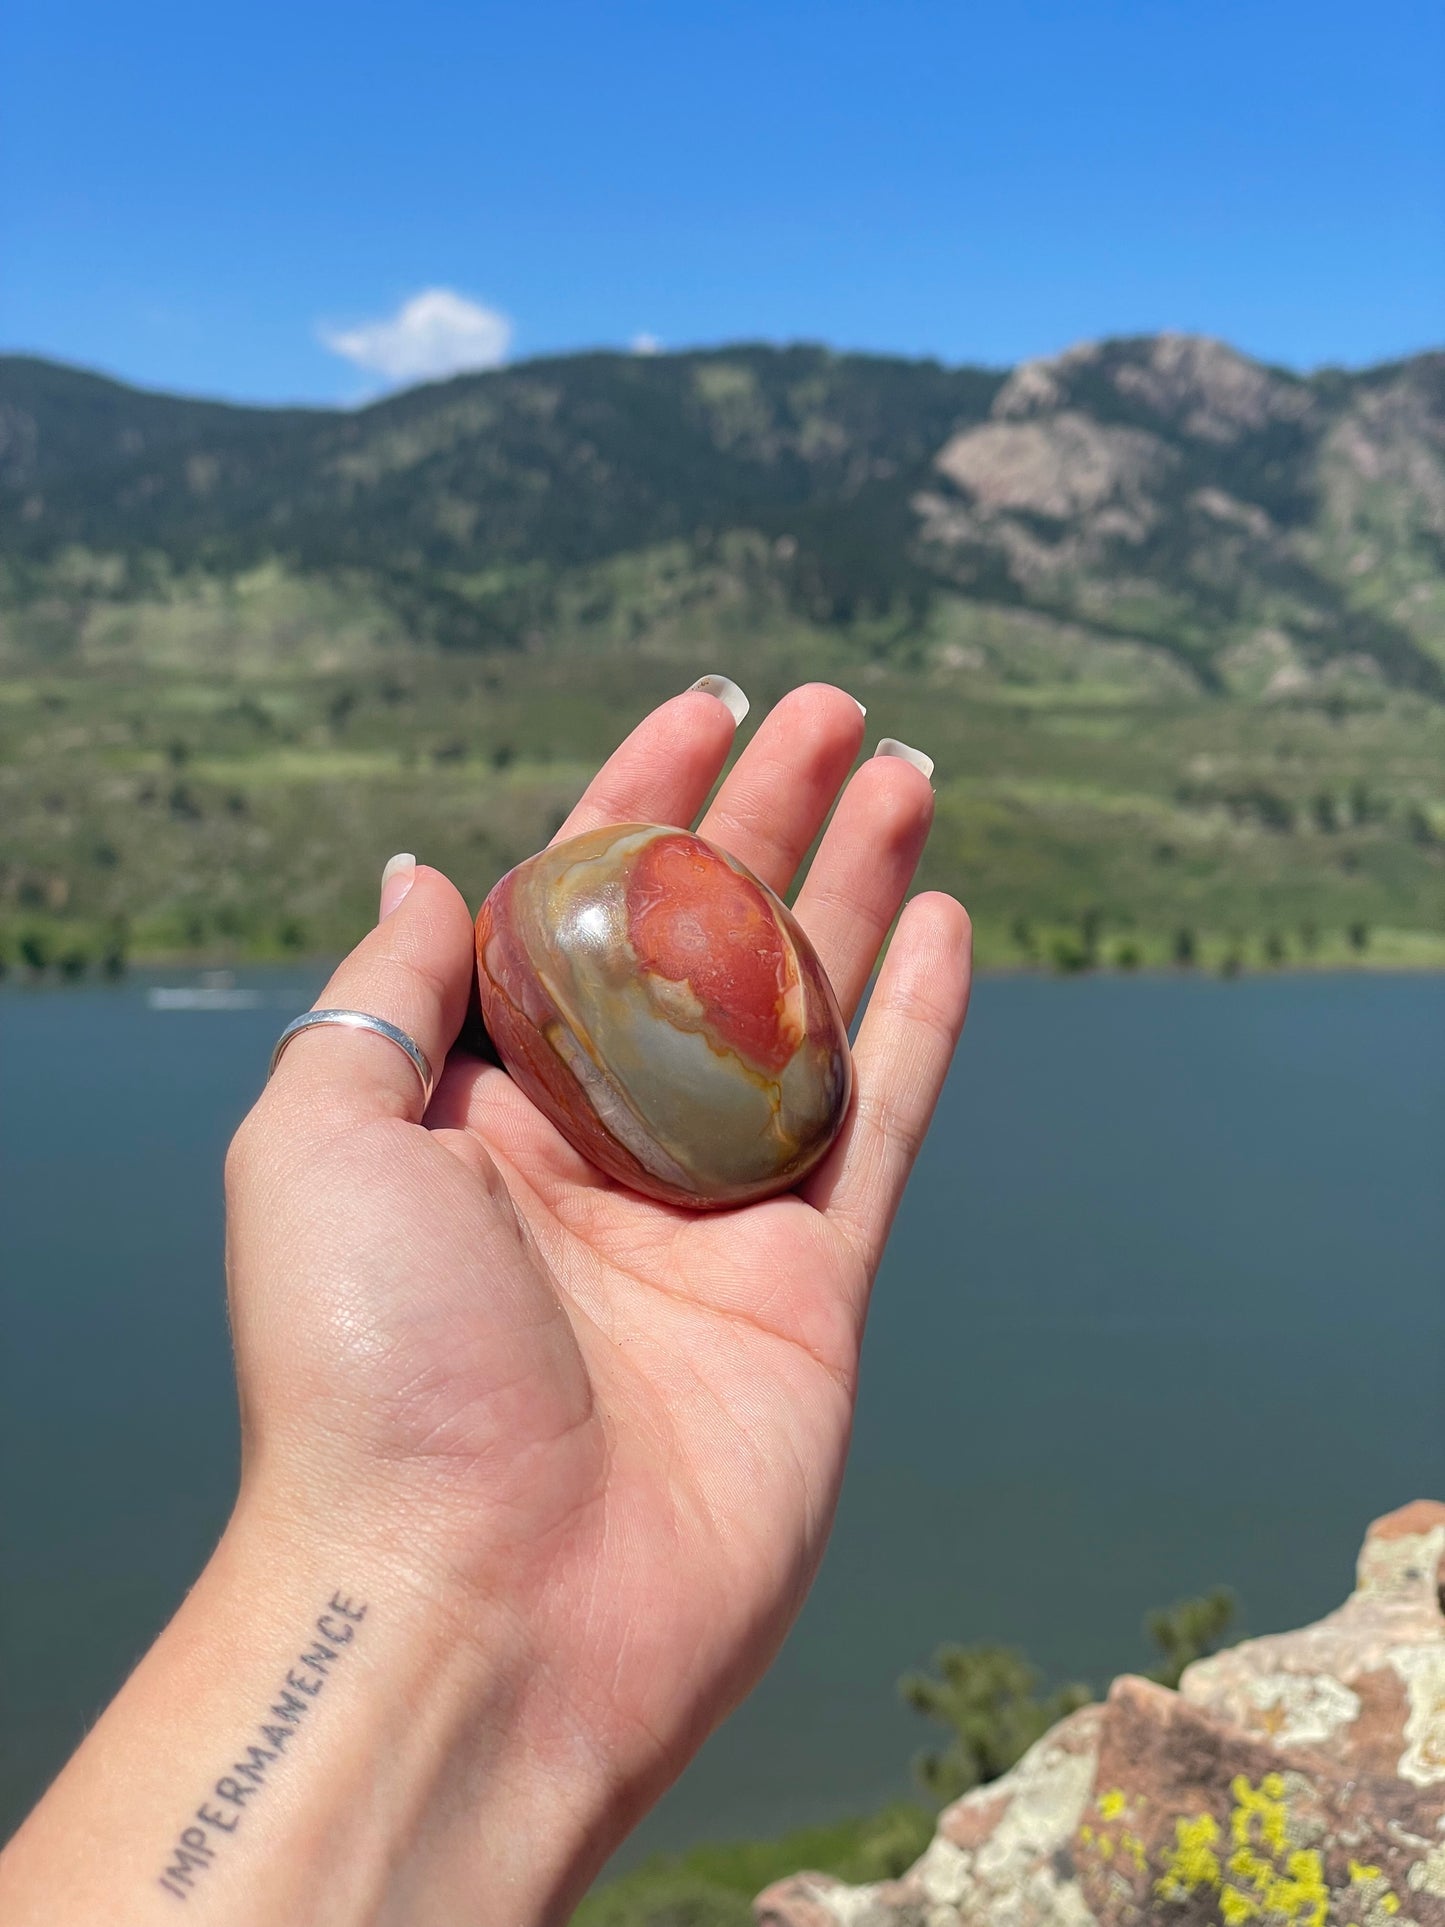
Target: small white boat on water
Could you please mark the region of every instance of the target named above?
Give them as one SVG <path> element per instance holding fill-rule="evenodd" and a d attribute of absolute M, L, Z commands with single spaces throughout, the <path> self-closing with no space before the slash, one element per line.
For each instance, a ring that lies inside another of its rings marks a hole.
<path fill-rule="evenodd" d="M 259 1007 L 263 1001 L 263 992 L 254 988 L 237 986 L 233 972 L 219 970 L 202 973 L 199 983 L 179 986 L 152 986 L 147 993 L 147 1007 L 156 1010 L 239 1010 Z"/>

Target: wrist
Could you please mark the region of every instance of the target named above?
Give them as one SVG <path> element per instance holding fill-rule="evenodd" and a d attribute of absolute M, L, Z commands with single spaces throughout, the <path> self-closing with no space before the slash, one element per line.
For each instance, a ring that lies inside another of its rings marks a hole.
<path fill-rule="evenodd" d="M 596 1755 L 550 1690 L 549 1675 L 526 1620 L 502 1605 L 502 1586 L 485 1593 L 449 1571 L 426 1534 L 373 1522 L 368 1533 L 294 1528 L 284 1510 L 249 1492 L 243 1499 L 204 1577 L 223 1617 L 283 1572 L 260 1645 L 268 1652 L 276 1689 L 259 1694 L 255 1726 L 238 1743 L 267 1745 L 276 1705 L 291 1713 L 296 1742 L 280 1741 L 287 1760 L 289 1853 L 297 1863 L 278 1892 L 307 1896 L 304 1918 L 398 1922 L 414 1927 L 463 1919 L 513 1924 L 563 1919 L 615 1841 L 608 1825 L 614 1799 Z M 279 1825 L 267 1817 L 266 1838 L 279 1851 Z M 199 1585 L 187 1608 L 204 1603 Z"/>
<path fill-rule="evenodd" d="M 313 1927 L 444 1926 L 461 1919 L 516 1927 L 562 1919 L 613 1842 L 604 1773 L 556 1708 L 525 1626 L 493 1604 L 449 1598 L 433 1564 L 415 1568 L 396 1546 L 292 1523 L 286 1509 L 264 1502 L 253 1482 L 195 1588 L 6 1854 L 0 1877 L 0 1913 L 17 1927 L 64 1919 L 73 1927 L 111 1922 L 305 1920 Z"/>

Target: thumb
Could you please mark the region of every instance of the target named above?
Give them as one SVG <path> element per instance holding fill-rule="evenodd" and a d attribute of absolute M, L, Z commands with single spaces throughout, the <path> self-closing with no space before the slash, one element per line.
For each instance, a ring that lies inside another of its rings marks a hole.
<path fill-rule="evenodd" d="M 405 857 L 392 859 L 384 875 L 381 920 L 337 968 L 313 1009 L 357 1011 L 386 1021 L 407 1033 L 427 1059 L 435 1082 L 465 1018 L 475 967 L 472 917 L 458 889 L 441 873 Z M 328 1025 L 306 1029 L 290 1039 L 277 1066 L 266 1102 L 287 1108 L 300 1121 L 327 1129 L 373 1117 L 399 1117 L 419 1122 L 423 1109 L 423 1083 L 406 1053 L 393 1042 L 371 1031 Z"/>

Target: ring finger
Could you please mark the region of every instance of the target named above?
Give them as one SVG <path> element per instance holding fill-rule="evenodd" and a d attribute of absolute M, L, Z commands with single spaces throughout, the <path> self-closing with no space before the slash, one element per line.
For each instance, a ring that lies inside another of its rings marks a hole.
<path fill-rule="evenodd" d="M 887 743 L 849 781 L 796 900 L 794 912 L 815 946 L 846 1020 L 850 1022 L 876 963 L 879 950 L 909 888 L 933 820 L 934 794 L 924 771 Z"/>

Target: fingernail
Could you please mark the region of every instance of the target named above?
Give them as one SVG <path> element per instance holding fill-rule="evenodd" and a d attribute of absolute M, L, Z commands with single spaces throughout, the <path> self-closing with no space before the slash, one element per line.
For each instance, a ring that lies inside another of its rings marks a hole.
<path fill-rule="evenodd" d="M 852 698 L 858 708 L 861 716 L 866 717 L 867 713 L 867 709 L 865 705 L 855 697 Z"/>
<path fill-rule="evenodd" d="M 893 757 L 903 760 L 921 771 L 930 780 L 934 770 L 934 760 L 924 753 L 896 739 L 885 738 L 880 740 L 874 753 L 879 757 Z"/>
<path fill-rule="evenodd" d="M 401 902 L 410 890 L 415 880 L 416 858 L 413 853 L 404 852 L 394 855 L 385 865 L 381 880 L 379 920 L 384 920 Z"/>
<path fill-rule="evenodd" d="M 698 679 L 690 688 L 713 696 L 723 703 L 733 718 L 735 727 L 741 726 L 750 709 L 750 702 L 743 690 L 732 680 L 722 675 L 708 674 Z"/>

